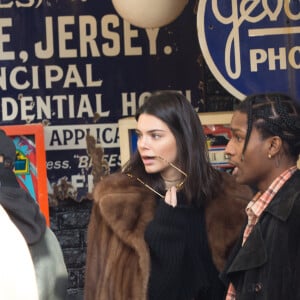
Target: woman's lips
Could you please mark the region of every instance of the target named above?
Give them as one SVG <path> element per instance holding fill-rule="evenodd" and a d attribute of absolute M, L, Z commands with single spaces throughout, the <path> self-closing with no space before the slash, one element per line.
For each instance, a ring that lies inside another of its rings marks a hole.
<path fill-rule="evenodd" d="M 144 157 L 143 155 L 142 160 L 145 166 L 146 165 L 150 165 L 154 163 L 155 159 L 155 157 L 145 156 Z"/>

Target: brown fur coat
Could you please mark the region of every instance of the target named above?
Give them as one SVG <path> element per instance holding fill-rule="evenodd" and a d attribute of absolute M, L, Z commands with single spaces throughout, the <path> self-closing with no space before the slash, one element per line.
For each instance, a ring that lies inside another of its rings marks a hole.
<path fill-rule="evenodd" d="M 96 185 L 94 192 L 94 203 L 90 219 L 87 241 L 88 245 L 85 284 L 85 300 L 147 300 L 147 287 L 150 271 L 150 260 L 148 248 L 144 240 L 144 232 L 148 223 L 153 217 L 155 210 L 155 194 L 147 189 L 138 182 L 133 181 L 125 175 L 117 173 L 105 178 Z M 209 244 L 213 260 L 218 270 L 222 269 L 230 251 L 240 232 L 246 217 L 244 209 L 252 195 L 250 189 L 244 186 L 237 185 L 231 176 L 224 173 L 224 187 L 220 195 L 205 208 L 206 225 Z"/>

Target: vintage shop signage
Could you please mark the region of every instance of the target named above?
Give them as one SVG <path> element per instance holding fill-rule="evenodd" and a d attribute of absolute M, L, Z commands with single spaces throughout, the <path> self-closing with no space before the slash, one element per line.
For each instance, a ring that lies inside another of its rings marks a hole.
<path fill-rule="evenodd" d="M 219 83 L 238 99 L 242 99 L 248 94 L 262 92 L 281 92 L 288 93 L 294 96 L 300 101 L 300 1 L 291 0 L 204 0 L 199 2 L 197 17 L 198 40 L 206 62 Z"/>
<path fill-rule="evenodd" d="M 199 104 L 199 66 L 197 60 L 199 53 L 196 28 L 196 20 L 192 3 L 177 20 L 164 28 L 148 29 L 137 28 L 126 22 L 115 12 L 111 0 L 2 0 L 0 4 L 0 125 L 7 125 L 43 123 L 45 127 L 45 140 L 49 194 L 53 194 L 53 189 L 63 181 L 65 186 L 70 186 L 69 194 L 78 201 L 93 189 L 92 162 L 87 152 L 87 138 L 90 134 L 95 138 L 97 145 L 102 147 L 105 160 L 111 172 L 121 167 L 118 123 L 119 118 L 132 116 L 151 91 L 159 89 L 173 89 L 182 91 L 191 101 L 196 108 Z"/>

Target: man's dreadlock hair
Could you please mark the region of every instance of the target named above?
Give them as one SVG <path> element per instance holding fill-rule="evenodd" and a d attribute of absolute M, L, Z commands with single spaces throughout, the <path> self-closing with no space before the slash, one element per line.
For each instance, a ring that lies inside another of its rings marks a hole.
<path fill-rule="evenodd" d="M 271 136 L 279 136 L 285 144 L 287 148 L 286 150 L 291 156 L 297 160 L 300 152 L 300 110 L 295 101 L 287 95 L 278 93 L 272 93 L 268 94 L 258 94 L 249 96 L 243 101 L 239 105 L 236 110 L 247 114 L 248 121 L 247 130 L 243 152 L 244 153 L 246 149 L 251 133 L 253 126 L 259 131 L 264 139 Z"/>

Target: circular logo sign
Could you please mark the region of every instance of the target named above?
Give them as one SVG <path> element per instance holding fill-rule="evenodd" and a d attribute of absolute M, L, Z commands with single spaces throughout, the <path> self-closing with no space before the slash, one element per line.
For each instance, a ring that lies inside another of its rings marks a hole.
<path fill-rule="evenodd" d="M 300 101 L 300 1 L 280 0 L 201 0 L 198 7 L 197 20 L 198 37 L 202 53 L 207 64 L 214 76 L 224 88 L 238 99 L 243 100 L 245 96 L 253 93 L 276 92 L 288 93 Z"/>

